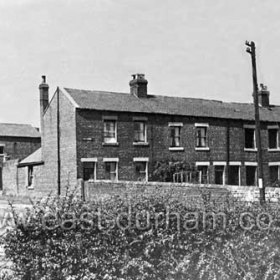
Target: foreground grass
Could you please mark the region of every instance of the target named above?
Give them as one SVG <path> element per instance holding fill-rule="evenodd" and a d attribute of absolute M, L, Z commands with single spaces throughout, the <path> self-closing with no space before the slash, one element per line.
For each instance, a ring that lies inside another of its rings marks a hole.
<path fill-rule="evenodd" d="M 7 258 L 13 262 L 12 275 L 6 275 L 1 279 L 68 279 L 111 279 L 122 280 L 139 279 L 143 280 L 156 279 L 180 280 L 197 279 L 261 279 L 280 279 L 280 228 L 278 220 L 280 210 L 274 205 L 245 204 L 235 200 L 229 196 L 214 200 L 208 191 L 201 191 L 202 205 L 187 204 L 183 196 L 166 193 L 160 193 L 157 189 L 156 193 L 128 196 L 117 196 L 98 201 L 87 203 L 75 198 L 72 193 L 65 198 L 50 197 L 43 202 L 34 203 L 32 209 L 28 211 L 24 217 L 20 217 L 12 208 L 15 225 L 2 240 Z"/>

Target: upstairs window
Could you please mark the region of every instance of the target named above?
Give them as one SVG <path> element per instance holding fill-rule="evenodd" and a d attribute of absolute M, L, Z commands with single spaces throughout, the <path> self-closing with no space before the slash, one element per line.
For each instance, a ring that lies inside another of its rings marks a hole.
<path fill-rule="evenodd" d="M 104 143 L 117 143 L 117 129 L 116 120 L 104 120 Z"/>
<path fill-rule="evenodd" d="M 118 174 L 117 169 L 118 163 L 115 161 L 106 161 L 105 164 L 105 180 L 116 181 L 118 180 Z"/>
<path fill-rule="evenodd" d="M 0 145 L 0 155 L 4 155 L 4 145 Z"/>
<path fill-rule="evenodd" d="M 272 128 L 274 129 L 268 129 L 268 137 L 269 147 L 267 148 L 272 149 L 278 149 L 279 147 L 279 133 L 277 128 Z"/>
<path fill-rule="evenodd" d="M 181 147 L 181 127 L 184 125 L 181 123 L 169 123 L 169 129 L 170 147 L 172 148 Z"/>
<path fill-rule="evenodd" d="M 146 133 L 146 123 L 142 121 L 134 121 L 134 143 L 145 143 L 147 142 Z"/>
<path fill-rule="evenodd" d="M 181 135 L 180 127 L 178 127 L 172 126 L 174 127 L 170 127 L 170 147 L 180 147 L 180 133 Z"/>
<path fill-rule="evenodd" d="M 245 128 L 245 148 L 248 149 L 254 149 L 256 148 L 255 137 L 255 129 L 253 128 Z"/>
<path fill-rule="evenodd" d="M 195 124 L 196 128 L 196 148 L 208 148 L 208 137 L 207 132 L 208 128 L 208 124 Z"/>

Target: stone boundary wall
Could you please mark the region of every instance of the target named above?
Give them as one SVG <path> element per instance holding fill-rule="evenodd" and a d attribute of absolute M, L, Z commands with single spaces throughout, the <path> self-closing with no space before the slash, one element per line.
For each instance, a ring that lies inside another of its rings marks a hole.
<path fill-rule="evenodd" d="M 96 181 L 94 182 L 84 182 L 84 195 L 86 200 L 90 200 L 104 198 L 111 195 L 138 195 L 152 193 L 156 194 L 167 193 L 172 196 L 187 200 L 193 203 L 202 203 L 202 194 L 210 193 L 212 199 L 224 199 L 227 197 L 232 196 L 246 202 L 259 202 L 259 188 L 252 186 L 232 186 L 210 185 L 201 185 L 185 183 L 148 182 L 138 182 L 124 181 L 116 182 Z M 266 200 L 272 202 L 276 202 L 280 201 L 280 188 L 270 188 L 266 187 Z"/>

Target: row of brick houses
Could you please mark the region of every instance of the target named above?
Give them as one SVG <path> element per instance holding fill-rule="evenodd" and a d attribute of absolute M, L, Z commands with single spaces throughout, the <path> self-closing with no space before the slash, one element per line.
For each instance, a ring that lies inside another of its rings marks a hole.
<path fill-rule="evenodd" d="M 257 185 L 257 153 L 255 136 L 254 105 L 249 103 L 226 103 L 221 101 L 153 95 L 147 92 L 147 81 L 143 74 L 135 74 L 130 82 L 130 93 L 124 93 L 71 89 L 58 87 L 50 101 L 49 98 L 49 88 L 44 76 L 39 88 L 40 98 L 42 147 L 22 161 L 10 161 L 6 171 L 6 178 L 16 177 L 16 181 L 8 191 L 23 194 L 36 192 L 45 193 L 51 190 L 59 193 L 63 192 L 66 186 L 75 186 L 79 178 L 86 180 L 131 181 L 150 180 L 155 162 L 164 160 L 187 161 L 201 171 L 203 183 L 238 185 Z M 259 93 L 264 176 L 264 183 L 267 187 L 279 179 L 280 159 L 279 127 L 280 119 L 280 106 L 271 105 L 269 101 L 269 91 L 263 85 Z"/>

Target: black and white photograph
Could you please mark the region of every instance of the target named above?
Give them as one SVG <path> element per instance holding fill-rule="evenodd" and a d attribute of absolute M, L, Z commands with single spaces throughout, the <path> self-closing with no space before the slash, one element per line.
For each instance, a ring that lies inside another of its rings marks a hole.
<path fill-rule="evenodd" d="M 280 272 L 280 2 L 275 0 L 196 0 L 11 0 L 0 0 L 0 280 L 280 280 Z"/>

